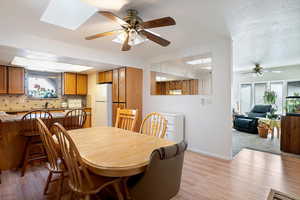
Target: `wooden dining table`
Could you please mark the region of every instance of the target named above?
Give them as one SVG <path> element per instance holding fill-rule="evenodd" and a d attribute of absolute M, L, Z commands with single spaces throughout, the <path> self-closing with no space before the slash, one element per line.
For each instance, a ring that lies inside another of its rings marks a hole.
<path fill-rule="evenodd" d="M 76 146 L 84 163 L 90 171 L 96 174 L 109 177 L 126 177 L 138 174 L 144 172 L 150 160 L 151 153 L 158 148 L 175 144 L 174 142 L 153 136 L 150 136 L 134 132 L 112 127 L 94 127 L 90 128 L 79 129 L 68 131 Z"/>

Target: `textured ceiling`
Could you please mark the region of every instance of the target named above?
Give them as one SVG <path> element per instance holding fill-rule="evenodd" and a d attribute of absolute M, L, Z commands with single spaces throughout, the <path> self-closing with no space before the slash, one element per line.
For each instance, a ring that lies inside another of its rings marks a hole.
<path fill-rule="evenodd" d="M 255 63 L 260 63 L 262 67 L 268 68 L 287 65 L 300 64 L 300 0 L 252 0 L 250 1 L 237 1 L 238 6 L 233 13 L 227 15 L 227 24 L 233 40 L 233 54 L 234 68 L 253 68 Z"/>
<path fill-rule="evenodd" d="M 171 45 L 165 48 L 159 46 L 152 42 L 147 42 L 141 45 L 134 47 L 130 52 L 120 52 L 120 45 L 111 41 L 114 37 L 108 37 L 99 39 L 92 41 L 85 41 L 83 37 L 96 33 L 107 31 L 118 28 L 118 25 L 110 22 L 103 17 L 97 14 L 93 15 L 89 20 L 77 29 L 73 31 L 49 24 L 41 22 L 40 18 L 47 7 L 49 0 L 1 0 L 0 7 L 0 27 L 7 32 L 24 33 L 38 37 L 52 40 L 61 41 L 70 44 L 110 53 L 111 57 L 127 57 L 131 59 L 142 60 L 150 60 L 161 55 L 188 49 L 205 43 L 219 39 L 233 39 L 233 63 L 235 68 L 250 68 L 255 62 L 259 62 L 263 66 L 274 66 L 300 63 L 300 0 L 294 0 L 191 0 L 187 1 L 177 0 L 131 0 L 119 10 L 113 11 L 120 16 L 125 16 L 127 8 L 135 8 L 140 12 L 140 16 L 145 20 L 167 16 L 173 16 L 176 20 L 177 26 L 154 29 L 152 30 L 171 41 Z M 43 52 L 44 48 L 39 50 Z"/>

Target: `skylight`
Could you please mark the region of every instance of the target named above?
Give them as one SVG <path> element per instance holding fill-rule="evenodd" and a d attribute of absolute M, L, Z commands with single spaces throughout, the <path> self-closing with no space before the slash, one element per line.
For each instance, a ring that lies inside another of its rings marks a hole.
<path fill-rule="evenodd" d="M 65 71 L 72 72 L 80 72 L 92 69 L 93 67 L 84 66 L 78 65 L 69 64 L 65 63 L 54 62 L 41 60 L 37 60 L 20 57 L 15 56 L 11 64 L 13 65 L 20 66 L 24 67 L 29 70 L 39 71 L 56 72 L 67 72 Z"/>

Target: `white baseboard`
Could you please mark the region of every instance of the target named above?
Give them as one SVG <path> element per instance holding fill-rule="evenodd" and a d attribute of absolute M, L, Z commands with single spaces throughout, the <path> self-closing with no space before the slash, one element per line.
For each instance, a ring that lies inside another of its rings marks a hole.
<path fill-rule="evenodd" d="M 220 156 L 220 155 L 204 151 L 203 151 L 196 149 L 192 148 L 188 148 L 188 150 L 193 152 L 201 154 L 207 156 L 218 158 L 224 160 L 231 160 L 234 158 L 230 157 Z"/>

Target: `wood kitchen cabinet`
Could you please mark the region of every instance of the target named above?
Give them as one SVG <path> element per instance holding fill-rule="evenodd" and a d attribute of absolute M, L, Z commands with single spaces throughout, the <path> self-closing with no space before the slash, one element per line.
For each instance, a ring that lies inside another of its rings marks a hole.
<path fill-rule="evenodd" d="M 197 95 L 199 93 L 198 90 L 199 86 L 198 88 L 198 80 L 196 79 L 192 79 L 194 80 L 190 80 L 190 94 L 193 95 Z"/>
<path fill-rule="evenodd" d="M 76 73 L 71 73 L 68 72 L 64 73 L 64 95 L 76 95 L 77 91 L 76 92 L 77 87 L 76 76 L 77 78 Z"/>
<path fill-rule="evenodd" d="M 119 102 L 126 102 L 126 85 L 127 87 L 126 82 L 126 68 L 120 68 L 119 71 Z"/>
<path fill-rule="evenodd" d="M 109 71 L 99 72 L 98 75 L 98 79 L 97 83 L 99 84 L 108 83 L 112 83 L 113 81 L 113 71 L 111 70 Z"/>
<path fill-rule="evenodd" d="M 86 108 L 84 109 L 87 114 L 86 120 L 83 127 L 86 128 L 90 128 L 92 124 L 91 123 L 92 119 L 91 121 L 91 110 L 92 112 L 91 108 Z"/>
<path fill-rule="evenodd" d="M 116 120 L 117 110 L 118 108 L 125 109 L 126 107 L 126 103 L 113 103 L 112 112 L 112 124 L 114 127 Z"/>
<path fill-rule="evenodd" d="M 281 151 L 289 153 L 298 154 L 300 154 L 300 115 L 290 116 L 286 115 L 288 116 L 282 116 L 281 121 L 281 140 L 280 138 L 281 146 L 280 144 Z"/>
<path fill-rule="evenodd" d="M 190 81 L 188 80 L 183 80 L 182 83 L 182 94 L 185 95 L 189 95 L 190 93 Z"/>
<path fill-rule="evenodd" d="M 115 102 L 119 102 L 119 69 L 114 69 L 113 71 L 113 75 L 112 90 L 112 101 Z"/>
<path fill-rule="evenodd" d="M 20 95 L 25 93 L 24 82 L 24 68 L 18 67 L 8 67 L 8 94 L 18 94 Z"/>
<path fill-rule="evenodd" d="M 77 86 L 76 91 L 77 91 L 77 95 L 87 95 L 87 90 L 88 80 L 88 76 L 85 74 L 77 74 L 77 78 L 76 82 Z"/>
<path fill-rule="evenodd" d="M 74 73 L 66 72 L 63 77 L 64 81 L 64 95 L 87 95 L 87 80 L 88 78 L 86 74 L 78 74 Z"/>
<path fill-rule="evenodd" d="M 0 66 L 0 94 L 7 94 L 7 79 L 8 81 L 7 76 L 7 67 L 5 66 Z"/>
<path fill-rule="evenodd" d="M 143 80 L 143 71 L 144 70 L 130 67 L 121 67 L 123 68 L 115 69 L 113 71 L 112 94 L 113 104 L 113 124 L 115 123 L 116 115 L 116 111 L 118 107 L 122 108 L 133 109 L 138 109 L 138 116 L 136 128 L 136 131 L 138 131 L 141 123 L 142 117 L 142 102 Z"/>

